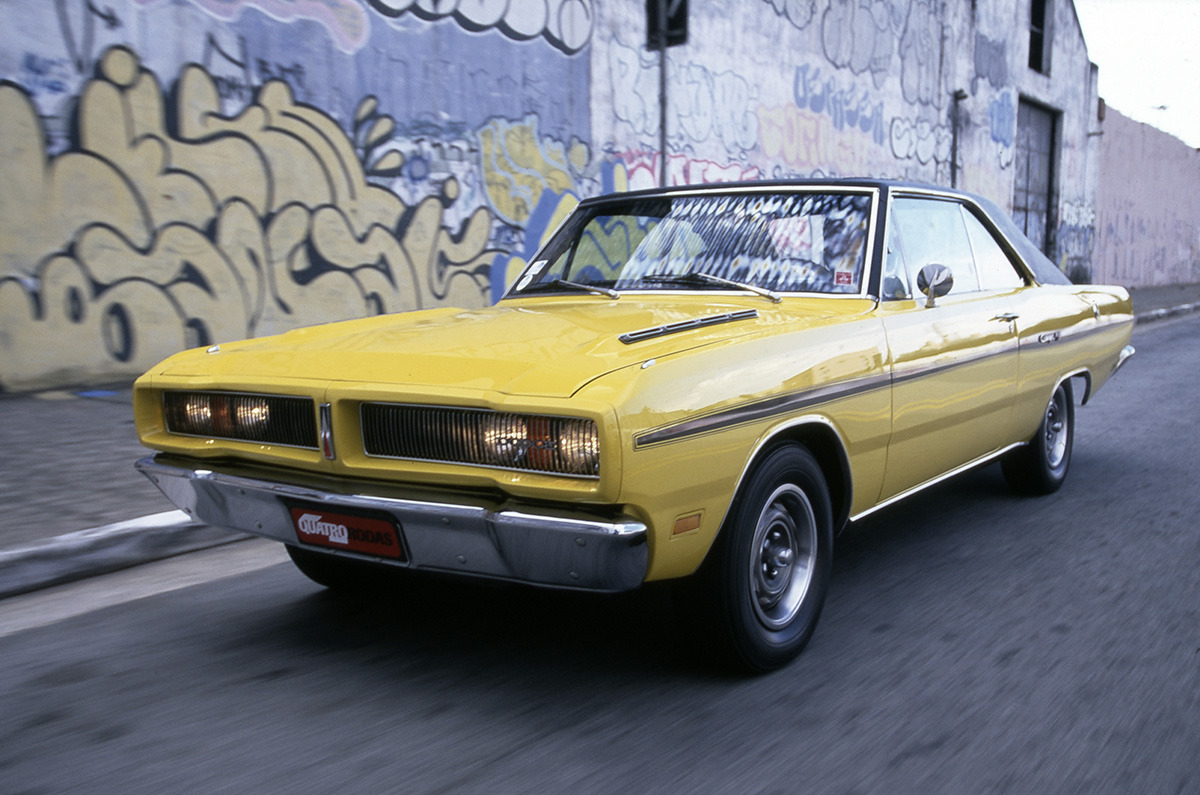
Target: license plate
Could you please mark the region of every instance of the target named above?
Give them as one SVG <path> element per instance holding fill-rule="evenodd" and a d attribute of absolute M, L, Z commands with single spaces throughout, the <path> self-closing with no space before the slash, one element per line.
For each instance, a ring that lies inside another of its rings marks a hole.
<path fill-rule="evenodd" d="M 299 541 L 305 544 L 400 560 L 405 559 L 398 529 L 392 521 L 385 519 L 345 513 L 309 506 L 291 506 L 290 511 Z"/>

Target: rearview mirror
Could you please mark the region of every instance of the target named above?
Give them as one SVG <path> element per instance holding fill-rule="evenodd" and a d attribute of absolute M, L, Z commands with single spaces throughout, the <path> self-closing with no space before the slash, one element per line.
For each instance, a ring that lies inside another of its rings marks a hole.
<path fill-rule="evenodd" d="M 922 268 L 918 275 L 917 286 L 921 293 L 927 296 L 927 308 L 934 307 L 936 298 L 944 296 L 951 291 L 953 284 L 953 276 L 951 271 L 947 266 L 939 264 L 930 264 Z"/>

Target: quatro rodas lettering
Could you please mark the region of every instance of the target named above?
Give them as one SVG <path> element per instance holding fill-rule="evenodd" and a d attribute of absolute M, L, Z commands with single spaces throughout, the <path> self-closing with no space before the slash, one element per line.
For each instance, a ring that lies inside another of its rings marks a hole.
<path fill-rule="evenodd" d="M 395 526 L 387 520 L 341 514 L 316 509 L 292 508 L 291 512 L 298 539 L 301 543 L 391 558 L 401 558 L 403 553 Z"/>

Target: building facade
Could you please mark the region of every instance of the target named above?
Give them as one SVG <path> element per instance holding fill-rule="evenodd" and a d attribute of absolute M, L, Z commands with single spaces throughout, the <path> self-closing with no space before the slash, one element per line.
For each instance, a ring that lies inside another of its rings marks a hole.
<path fill-rule="evenodd" d="M 963 188 L 999 201 L 1069 276 L 1082 281 L 1094 277 L 1099 138 L 1097 80 L 1070 0 L 692 0 L 685 41 L 661 56 L 647 47 L 646 3 L 641 0 L 276 0 L 0 0 L 0 389 L 15 390 L 127 380 L 179 349 L 352 317 L 444 305 L 475 306 L 491 303 L 579 197 L 658 184 L 856 175 L 894 177 Z"/>

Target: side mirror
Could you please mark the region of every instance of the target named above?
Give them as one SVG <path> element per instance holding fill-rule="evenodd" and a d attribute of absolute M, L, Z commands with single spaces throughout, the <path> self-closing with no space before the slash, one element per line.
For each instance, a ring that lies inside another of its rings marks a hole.
<path fill-rule="evenodd" d="M 922 268 L 917 277 L 917 286 L 921 293 L 927 296 L 927 308 L 934 308 L 936 298 L 944 296 L 951 291 L 953 284 L 953 276 L 951 270 L 946 266 L 939 264 L 930 264 Z"/>

